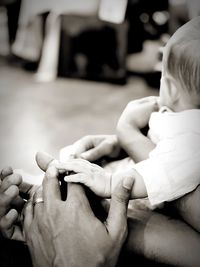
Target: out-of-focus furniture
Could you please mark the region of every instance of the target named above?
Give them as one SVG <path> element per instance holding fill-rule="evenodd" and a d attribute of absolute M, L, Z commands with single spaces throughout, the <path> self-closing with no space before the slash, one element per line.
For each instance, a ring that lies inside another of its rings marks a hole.
<path fill-rule="evenodd" d="M 98 80 L 104 80 L 119 83 L 125 83 L 126 77 L 126 66 L 127 44 L 127 34 L 128 26 L 126 21 L 120 24 L 115 24 L 99 20 L 96 16 L 87 17 L 87 18 L 80 16 L 73 16 L 63 15 L 61 18 L 61 41 L 59 61 L 59 75 L 63 76 L 84 78 Z"/>
<path fill-rule="evenodd" d="M 11 46 L 15 39 L 18 25 L 19 12 L 21 3 L 21 0 L 0 0 L 0 8 L 2 8 L 1 13 L 2 11 L 3 22 L 2 20 L 1 23 L 5 24 L 0 26 L 4 26 L 3 27 L 2 31 L 7 32 L 6 37 L 4 35 L 3 39 L 4 38 L 3 42 L 5 42 L 5 45 L 3 45 L 7 47 L 3 50 L 8 51 L 4 53 L 7 54 L 9 54 L 10 50 L 10 46 Z"/>

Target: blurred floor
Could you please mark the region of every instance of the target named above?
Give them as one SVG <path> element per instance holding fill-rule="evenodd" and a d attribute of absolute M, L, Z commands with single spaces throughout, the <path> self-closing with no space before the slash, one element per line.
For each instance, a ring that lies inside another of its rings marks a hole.
<path fill-rule="evenodd" d="M 9 66 L 4 60 L 0 60 L 0 121 L 1 125 L 0 130 L 0 168 L 10 165 L 14 168 L 21 168 L 28 172 L 35 174 L 41 173 L 34 162 L 34 155 L 38 150 L 47 152 L 58 158 L 59 149 L 75 141 L 85 135 L 92 134 L 109 134 L 114 133 L 117 120 L 125 106 L 130 100 L 150 95 L 157 95 L 159 91 L 149 87 L 143 79 L 138 77 L 130 77 L 127 84 L 123 86 L 79 80 L 67 79 L 58 78 L 55 82 L 43 84 L 35 82 L 33 73 L 27 72 L 14 66 Z M 146 67 L 144 62 L 139 62 Z"/>

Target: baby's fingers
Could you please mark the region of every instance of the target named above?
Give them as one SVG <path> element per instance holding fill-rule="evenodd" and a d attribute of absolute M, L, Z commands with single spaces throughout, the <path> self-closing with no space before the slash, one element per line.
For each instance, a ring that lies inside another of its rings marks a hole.
<path fill-rule="evenodd" d="M 91 183 L 91 178 L 82 173 L 77 173 L 79 174 L 68 175 L 70 176 L 65 176 L 64 179 L 66 182 L 79 183 L 83 184 L 89 187 L 90 187 Z"/>
<path fill-rule="evenodd" d="M 65 163 L 58 163 L 55 165 L 58 170 L 61 170 L 72 171 L 76 173 L 85 172 L 85 173 L 91 170 L 92 164 L 89 162 L 85 160 L 81 159 L 74 159 L 70 160 Z"/>

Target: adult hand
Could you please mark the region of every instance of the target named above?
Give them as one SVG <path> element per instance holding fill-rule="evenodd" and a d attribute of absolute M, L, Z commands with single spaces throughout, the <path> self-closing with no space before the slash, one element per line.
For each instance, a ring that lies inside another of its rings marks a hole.
<path fill-rule="evenodd" d="M 138 129 L 141 129 L 147 126 L 151 113 L 155 111 L 158 111 L 158 100 L 159 98 L 155 96 L 151 96 L 129 102 L 125 109 L 124 110 L 118 122 L 117 129 L 119 131 L 123 130 L 124 125 L 129 125 Z"/>
<path fill-rule="evenodd" d="M 68 184 L 68 194 L 66 202 L 61 200 L 58 178 L 58 173 L 55 167 L 51 166 L 47 171 L 43 183 L 43 190 L 42 197 L 44 201 L 36 204 L 35 201 L 42 195 L 36 195 L 32 200 L 28 202 L 25 208 L 25 212 L 24 229 L 28 245 L 31 253 L 34 266 L 40 267 L 47 266 L 88 266 L 115 266 L 122 246 L 127 236 L 127 207 L 128 201 L 133 184 L 133 180 L 129 178 L 125 178 L 116 188 L 112 196 L 110 209 L 107 220 L 103 223 L 96 218 L 91 208 L 82 186 L 75 184 Z"/>
<path fill-rule="evenodd" d="M 7 238 L 20 241 L 24 241 L 23 233 L 22 232 L 20 222 L 20 214 L 25 202 L 23 198 L 20 195 L 20 193 L 25 195 L 30 193 L 34 186 L 30 184 L 23 182 L 21 175 L 13 172 L 12 168 L 8 167 L 9 168 L 5 168 L 1 171 L 0 198 L 0 231 L 3 236 Z"/>
<path fill-rule="evenodd" d="M 80 158 L 93 162 L 103 157 L 104 156 L 108 156 L 112 158 L 117 158 L 120 152 L 120 149 L 117 138 L 115 135 L 89 135 L 84 137 L 79 140 L 74 144 L 77 148 L 75 154 L 75 158 Z"/>
<path fill-rule="evenodd" d="M 2 235 L 6 238 L 19 241 L 25 241 L 24 235 L 22 230 L 22 226 L 21 224 L 23 219 L 21 213 L 25 203 L 24 199 L 28 199 L 32 197 L 32 196 L 39 187 L 38 185 L 34 185 L 26 181 L 26 177 L 23 177 L 19 174 L 13 172 L 12 168 L 8 167 L 9 168 L 5 168 L 1 171 L 0 178 L 0 231 Z M 51 156 L 43 152 L 38 152 L 36 155 L 36 161 L 39 167 L 45 172 L 50 164 L 55 164 L 56 160 Z M 8 191 L 9 187 L 12 190 Z"/>

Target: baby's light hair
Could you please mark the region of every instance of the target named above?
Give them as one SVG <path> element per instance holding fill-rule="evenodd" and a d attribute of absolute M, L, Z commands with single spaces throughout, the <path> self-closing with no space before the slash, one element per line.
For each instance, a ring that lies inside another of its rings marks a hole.
<path fill-rule="evenodd" d="M 163 71 L 169 74 L 180 84 L 181 88 L 191 94 L 194 93 L 197 97 L 196 102 L 199 107 L 200 105 L 200 15 L 184 25 L 176 31 L 169 41 L 166 46 L 166 51 L 168 51 L 164 54 L 163 63 L 163 67 L 164 65 Z"/>

